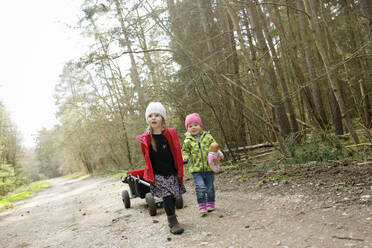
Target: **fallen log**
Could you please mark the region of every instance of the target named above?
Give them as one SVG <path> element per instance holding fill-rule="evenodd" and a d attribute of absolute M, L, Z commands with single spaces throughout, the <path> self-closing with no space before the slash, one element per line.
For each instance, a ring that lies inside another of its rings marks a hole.
<path fill-rule="evenodd" d="M 249 160 L 250 160 L 258 158 L 264 157 L 271 154 L 275 152 L 276 151 L 272 151 L 264 153 L 258 155 L 252 156 L 247 155 L 249 156 L 247 156 Z"/>
<path fill-rule="evenodd" d="M 372 161 L 369 161 L 365 162 L 357 163 L 358 166 L 367 165 L 372 164 Z"/>
<path fill-rule="evenodd" d="M 361 144 L 357 144 L 345 146 L 347 148 L 357 147 L 366 146 L 372 146 L 372 143 L 359 143 Z"/>
<path fill-rule="evenodd" d="M 259 144 L 248 146 L 233 148 L 230 149 L 231 152 L 232 150 L 233 152 L 238 151 L 238 152 L 240 151 L 249 150 L 253 150 L 266 147 L 274 147 L 279 145 L 279 143 L 278 142 L 274 142 L 272 143 L 265 143 Z M 229 152 L 229 150 L 228 149 L 225 149 L 222 151 L 226 153 Z"/>

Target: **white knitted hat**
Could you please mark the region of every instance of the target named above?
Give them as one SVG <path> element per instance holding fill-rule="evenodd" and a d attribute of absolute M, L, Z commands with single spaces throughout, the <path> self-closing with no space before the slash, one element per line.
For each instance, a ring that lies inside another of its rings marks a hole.
<path fill-rule="evenodd" d="M 166 110 L 163 105 L 159 102 L 150 102 L 146 109 L 145 118 L 147 119 L 148 116 L 153 113 L 159 113 L 166 121 Z"/>

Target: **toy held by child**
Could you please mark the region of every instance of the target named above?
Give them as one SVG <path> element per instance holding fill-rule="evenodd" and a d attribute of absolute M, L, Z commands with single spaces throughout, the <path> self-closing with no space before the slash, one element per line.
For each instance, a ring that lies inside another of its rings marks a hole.
<path fill-rule="evenodd" d="M 219 149 L 219 144 L 215 142 L 214 142 L 210 145 L 209 149 L 208 158 L 208 162 L 211 169 L 214 173 L 218 173 L 220 171 L 219 162 L 224 159 L 224 155 L 223 154 Z"/>

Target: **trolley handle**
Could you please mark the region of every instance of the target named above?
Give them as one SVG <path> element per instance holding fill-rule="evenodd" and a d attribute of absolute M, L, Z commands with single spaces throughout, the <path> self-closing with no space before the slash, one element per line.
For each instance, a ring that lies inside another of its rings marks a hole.
<path fill-rule="evenodd" d="M 143 180 L 138 177 L 134 177 L 133 175 L 128 174 L 126 177 L 126 179 L 130 179 L 136 181 L 136 182 L 144 185 L 148 187 L 150 187 L 150 183 L 147 182 Z"/>

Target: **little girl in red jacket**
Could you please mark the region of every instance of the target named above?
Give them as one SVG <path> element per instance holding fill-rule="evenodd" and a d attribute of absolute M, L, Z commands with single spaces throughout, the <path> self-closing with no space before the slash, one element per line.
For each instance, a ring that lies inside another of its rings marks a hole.
<path fill-rule="evenodd" d="M 148 124 L 148 131 L 138 136 L 137 139 L 141 144 L 141 148 L 145 161 L 144 179 L 150 182 L 150 191 L 152 195 L 163 199 L 163 204 L 167 217 L 171 233 L 176 234 L 180 234 L 184 232 L 184 230 L 180 225 L 175 214 L 175 198 L 186 192 L 186 190 L 183 184 L 183 161 L 178 137 L 174 129 L 166 127 L 165 123 L 166 117 L 166 111 L 163 105 L 159 102 L 152 102 L 147 106 L 145 117 Z"/>

